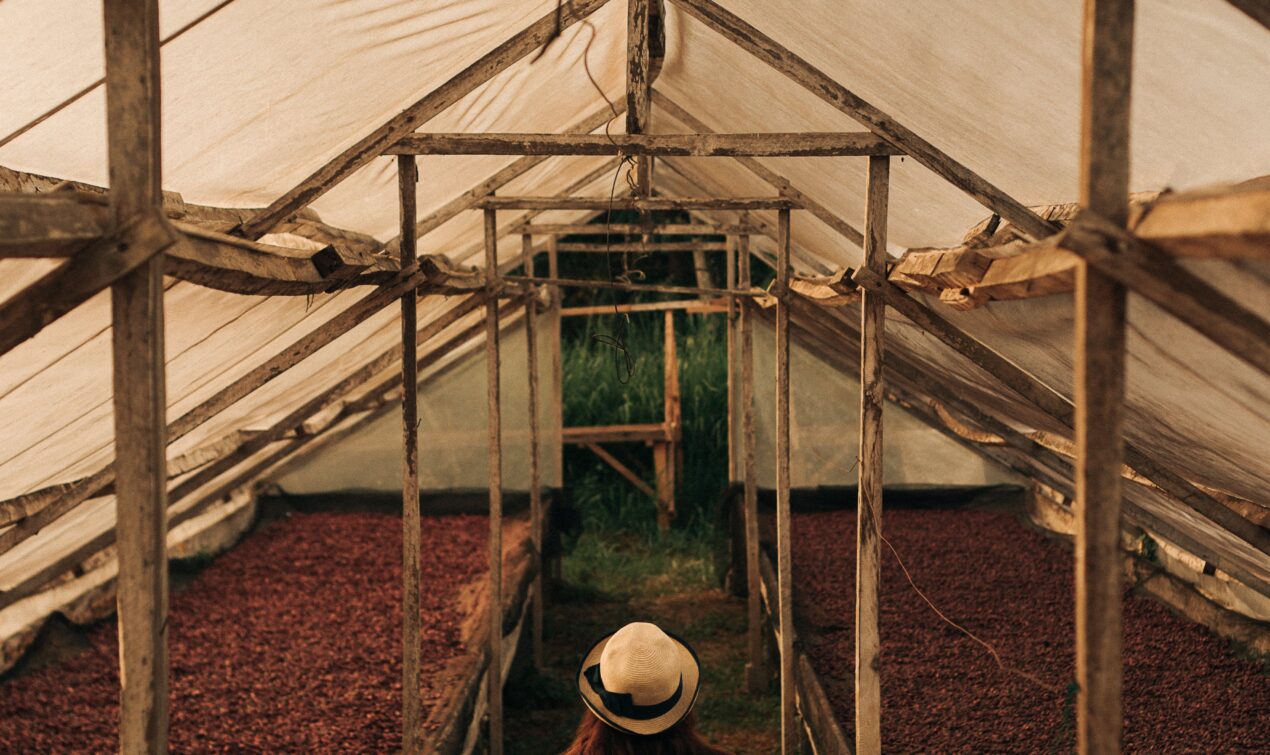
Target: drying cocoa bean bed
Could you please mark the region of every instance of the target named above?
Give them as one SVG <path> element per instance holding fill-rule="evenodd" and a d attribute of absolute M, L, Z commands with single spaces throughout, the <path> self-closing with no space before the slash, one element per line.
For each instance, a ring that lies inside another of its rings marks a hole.
<path fill-rule="evenodd" d="M 950 618 L 993 646 L 1011 671 L 1002 671 L 983 647 L 940 620 L 910 586 L 893 555 L 884 543 L 880 614 L 882 645 L 882 739 L 887 752 L 1069 752 L 1073 748 L 1074 602 L 1073 560 L 1070 548 L 1030 531 L 1011 515 L 968 510 L 896 509 L 885 512 L 884 531 L 923 592 Z M 1124 746 L 1128 752 L 1270 752 L 1270 674 L 1204 628 L 1175 615 L 1160 604 L 1128 592 L 1124 604 Z M 809 656 L 848 737 L 852 727 L 855 510 L 794 514 L 792 530 L 795 606 Z M 1039 684 L 1020 675 L 1035 675 Z"/>
<path fill-rule="evenodd" d="M 266 525 L 214 562 L 170 598 L 171 698 L 171 751 L 178 752 L 387 752 L 400 748 L 401 566 L 401 518 L 373 513 L 296 513 Z M 113 619 L 90 628 L 81 647 L 50 664 L 29 663 L 0 682 L 0 752 L 117 752 L 117 628 Z M 425 708 L 435 706 L 449 691 L 448 665 L 465 652 L 461 631 L 474 587 L 486 572 L 487 519 L 481 515 L 424 517 L 422 532 L 422 647 Z"/>

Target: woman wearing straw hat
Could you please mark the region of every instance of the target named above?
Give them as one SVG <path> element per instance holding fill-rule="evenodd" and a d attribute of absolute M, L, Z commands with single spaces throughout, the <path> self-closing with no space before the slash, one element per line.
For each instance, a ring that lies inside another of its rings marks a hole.
<path fill-rule="evenodd" d="M 577 684 L 582 698 L 588 709 L 565 755 L 728 755 L 704 741 L 695 731 L 692 710 L 700 688 L 700 670 L 695 652 L 684 642 L 651 623 L 637 622 L 629 624 L 599 640 L 585 656 L 577 676 Z"/>

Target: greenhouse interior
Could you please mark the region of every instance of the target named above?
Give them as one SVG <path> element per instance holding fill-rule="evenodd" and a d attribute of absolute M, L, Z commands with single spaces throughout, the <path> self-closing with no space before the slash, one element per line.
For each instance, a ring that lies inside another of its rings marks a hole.
<path fill-rule="evenodd" d="M 1270 4 L 1264 0 L 792 2 L 788 0 L 3 0 L 0 11 L 0 752 L 318 752 L 493 753 L 1270 752 Z M 672 684 L 653 697 L 644 671 Z"/>

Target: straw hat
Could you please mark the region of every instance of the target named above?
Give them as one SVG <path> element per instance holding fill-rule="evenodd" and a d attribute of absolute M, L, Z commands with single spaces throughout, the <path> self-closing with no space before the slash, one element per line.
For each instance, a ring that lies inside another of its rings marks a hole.
<path fill-rule="evenodd" d="M 597 642 L 586 655 L 578 672 L 577 683 L 583 700 L 591 711 L 610 726 L 629 734 L 652 735 L 667 730 L 683 719 L 693 707 L 700 687 L 700 670 L 695 652 L 684 642 L 651 623 L 638 622 L 627 625 Z"/>

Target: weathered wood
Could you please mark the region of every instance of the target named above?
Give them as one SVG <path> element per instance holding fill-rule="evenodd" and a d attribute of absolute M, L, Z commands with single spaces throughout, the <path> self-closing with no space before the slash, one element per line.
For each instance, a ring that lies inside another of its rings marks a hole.
<path fill-rule="evenodd" d="M 1270 187 L 1253 183 L 1247 183 L 1176 193 L 1164 193 L 1150 201 L 1134 206 L 1131 210 L 1129 226 L 1134 236 L 1175 257 L 1243 259 L 1265 259 L 1270 257 Z"/>
<path fill-rule="evenodd" d="M 532 591 L 532 613 L 531 642 L 532 660 L 535 668 L 542 669 L 544 662 L 543 637 L 543 602 L 544 596 L 542 574 L 543 531 L 540 462 L 539 408 L 539 378 L 537 348 L 537 306 L 531 302 L 526 308 L 525 325 L 527 345 L 528 401 L 531 539 L 534 547 L 536 574 Z M 522 235 L 522 256 L 525 275 L 531 279 L 535 277 L 532 236 Z"/>
<path fill-rule="evenodd" d="M 1072 402 L 984 344 L 943 318 L 884 279 L 863 268 L 853 272 L 852 279 L 863 288 L 881 291 L 887 304 L 922 329 L 947 345 L 1066 428 L 1074 428 L 1075 414 Z M 1125 458 L 1128 464 L 1174 499 L 1264 552 L 1270 552 L 1270 535 L 1233 512 L 1175 472 L 1155 460 L 1132 443 L 1125 443 Z"/>
<path fill-rule="evenodd" d="M 739 395 L 739 385 L 738 368 L 739 351 L 737 341 L 738 318 L 736 301 L 730 298 L 725 300 L 727 318 L 726 341 L 727 375 L 726 382 L 727 401 L 726 432 L 728 457 L 727 464 L 728 482 L 730 486 L 740 479 L 738 459 L 740 450 L 737 441 L 737 429 L 741 426 L 737 410 Z M 729 236 L 727 240 L 727 252 L 725 260 L 725 286 L 729 289 L 737 289 L 737 264 L 736 255 L 737 241 L 735 236 Z"/>
<path fill-rule="evenodd" d="M 591 443 L 642 442 L 649 443 L 670 441 L 671 436 L 667 423 L 663 421 L 659 423 L 574 427 L 567 427 L 562 429 L 562 439 L 564 443 L 585 445 Z"/>
<path fill-rule="evenodd" d="M 550 341 L 552 378 L 553 382 L 552 401 L 552 421 L 557 439 L 554 450 L 558 485 L 563 483 L 564 469 L 563 465 L 564 433 L 563 406 L 562 343 L 561 337 L 563 306 L 563 299 L 559 285 L 548 284 L 549 295 L 553 306 L 558 309 L 557 316 L 553 318 L 553 331 Z M 559 275 L 557 245 L 556 238 L 548 238 L 548 277 L 556 280 Z"/>
<path fill-rule="evenodd" d="M 792 133 L 601 134 L 509 133 L 417 133 L 403 138 L 384 151 L 391 155 L 539 155 L 598 156 L 620 155 L 707 157 L 808 157 L 894 155 L 903 153 L 884 138 L 866 132 L 796 132 Z"/>
<path fill-rule="evenodd" d="M 116 460 L 117 604 L 119 630 L 120 694 L 119 739 L 122 753 L 167 753 L 169 663 L 167 641 L 168 581 L 166 552 L 167 516 L 163 257 L 152 255 L 112 283 L 113 386 Z M 162 224 L 159 23 L 158 0 L 104 0 L 104 34 L 106 57 L 107 147 L 110 186 L 110 227 L 115 233 L 145 217 Z M 153 253 L 169 246 L 161 241 L 150 248 Z"/>
<path fill-rule="evenodd" d="M 101 237 L 108 221 L 106 208 L 98 203 L 87 203 L 73 192 L 58 192 L 40 195 L 24 193 L 14 194 L 0 194 L 0 259 L 20 257 L 70 257 Z"/>
<path fill-rule="evenodd" d="M 596 443 L 587 442 L 582 444 L 594 453 L 602 460 L 638 489 L 656 502 L 660 495 L 633 471 L 601 446 Z"/>
<path fill-rule="evenodd" d="M 565 279 L 550 277 L 537 279 L 541 282 L 562 287 L 604 289 L 626 291 L 637 291 L 663 293 L 742 297 L 752 298 L 764 296 L 763 292 L 666 285 L 629 283 L 607 280 Z M 501 277 L 503 281 L 522 284 L 528 280 L 522 276 L 505 275 Z"/>
<path fill-rule="evenodd" d="M 516 234 L 549 235 L 623 236 L 644 234 L 646 228 L 642 225 L 617 223 L 610 224 L 600 223 L 525 223 L 510 227 L 508 232 Z M 660 237 L 684 235 L 691 236 L 715 236 L 758 232 L 758 228 L 752 225 L 729 223 L 689 223 L 685 224 L 658 224 L 654 226 L 654 235 Z"/>
<path fill-rule="evenodd" d="M 863 236 L 861 232 L 838 215 L 794 187 L 787 178 L 773 170 L 753 157 L 736 157 L 736 161 L 752 173 L 772 186 L 783 196 L 787 196 L 795 201 L 803 208 L 857 246 L 863 246 Z M 653 93 L 653 101 L 663 110 L 692 130 L 701 133 L 708 133 L 712 130 L 703 122 L 655 89 Z"/>
<path fill-rule="evenodd" d="M 730 211 L 753 210 L 775 210 L 796 208 L 797 203 L 790 199 L 778 197 L 741 197 L 735 198 L 713 197 L 620 197 L 612 198 L 568 197 L 533 197 L 491 196 L 477 202 L 476 207 L 483 209 L 518 210 L 590 210 L 594 211 L 625 210 L 713 210 Z"/>
<path fill-rule="evenodd" d="M 704 300 L 678 300 L 629 304 L 598 305 L 566 308 L 561 310 L 561 316 L 583 316 L 606 315 L 675 310 L 698 314 L 704 314 L 728 312 L 727 298 Z"/>
<path fill-rule="evenodd" d="M 654 444 L 655 467 L 660 452 L 665 454 L 657 474 L 659 501 L 659 515 L 658 522 L 665 529 L 676 516 L 676 493 L 682 449 L 682 426 L 679 369 L 673 310 L 663 312 L 664 324 L 663 347 L 663 413 L 667 442 Z"/>
<path fill-rule="evenodd" d="M 628 5 L 626 47 L 626 131 L 628 135 L 643 134 L 651 121 L 651 107 L 650 92 L 652 75 L 649 44 L 650 0 L 629 0 Z"/>
<path fill-rule="evenodd" d="M 1079 753 L 1119 753 L 1122 733 L 1122 560 L 1118 549 L 1121 522 L 1127 292 L 1124 286 L 1086 262 L 1077 266 L 1075 303 L 1074 438 L 1076 446 L 1076 614 L 1077 744 Z M 1084 10 L 1081 147 L 1081 204 L 1121 227 L 1127 222 L 1130 166 L 1130 118 L 1135 0 L 1086 0 Z"/>
<path fill-rule="evenodd" d="M 722 243 L 710 241 L 684 241 L 682 242 L 613 242 L 609 243 L 597 242 L 563 242 L 558 245 L 558 252 L 563 253 L 619 253 L 628 252 L 641 253 L 690 252 L 695 254 L 699 252 L 724 252 L 726 248 Z"/>
<path fill-rule="evenodd" d="M 486 305 L 486 355 L 489 495 L 489 587 L 491 611 L 488 619 L 490 667 L 487 683 L 487 694 L 489 751 L 493 755 L 501 755 L 503 748 L 503 682 L 502 673 L 502 472 L 499 329 L 497 287 L 497 222 L 495 209 L 486 209 L 484 213 Z"/>
<path fill-rule="evenodd" d="M 841 307 L 853 304 L 860 300 L 860 294 L 857 288 L 853 285 L 846 289 L 842 284 L 843 275 L 810 277 L 792 276 L 789 282 L 789 290 L 810 302 L 820 306 L 833 307 Z"/>
<path fill-rule="evenodd" d="M 855 685 L 855 752 L 863 754 L 881 753 L 881 718 L 879 608 L 881 569 L 881 538 L 883 499 L 883 408 L 885 391 L 883 375 L 885 302 L 877 292 L 864 291 L 861 300 L 860 401 L 860 429 L 858 477 L 854 679 Z M 885 275 L 889 184 L 889 159 L 884 157 L 870 158 L 867 171 L 865 241 L 865 267 L 879 275 Z"/>
<path fill-rule="evenodd" d="M 836 108 L 855 119 L 874 133 L 891 142 L 916 161 L 1036 238 L 1044 238 L 1058 229 L 1034 213 L 1025 206 L 895 120 L 742 19 L 711 0 L 672 0 L 684 11 Z"/>
<path fill-rule="evenodd" d="M 403 556 L 402 701 L 403 750 L 408 755 L 420 754 L 422 741 L 421 646 L 420 558 L 421 542 L 421 520 L 418 471 L 417 342 L 417 298 L 413 290 L 401 297 L 403 478 L 402 497 Z M 401 239 L 400 264 L 402 269 L 411 269 L 416 263 L 416 240 L 414 232 L 418 175 L 415 157 L 402 156 L 397 161 Z"/>
<path fill-rule="evenodd" d="M 747 649 L 746 682 L 748 691 L 753 695 L 766 690 L 767 682 L 766 655 L 763 648 L 761 605 L 759 574 L 759 531 L 757 498 L 756 437 L 754 418 L 753 327 L 751 308 L 743 299 L 739 306 L 740 374 L 741 391 L 739 396 L 742 439 L 741 457 L 743 488 L 743 512 L 745 537 L 747 600 Z M 748 236 L 742 235 L 737 238 L 738 264 L 738 287 L 748 288 L 752 281 Z"/>
<path fill-rule="evenodd" d="M 780 639 L 779 643 L 782 753 L 788 755 L 798 752 L 800 738 L 796 722 L 795 660 L 793 642 L 793 629 L 790 495 L 790 363 L 788 283 L 790 272 L 791 235 L 789 210 L 781 210 L 778 217 L 779 238 L 777 246 L 776 289 L 779 295 L 776 311 L 776 389 L 775 406 L 776 438 L 776 503 L 778 595 Z"/>
<path fill-rule="evenodd" d="M 311 203 L 335 185 L 378 156 L 390 145 L 419 127 L 556 36 L 562 31 L 601 8 L 607 0 L 576 0 L 551 11 L 489 52 L 343 152 L 243 224 L 239 231 L 244 237 L 257 238 L 279 222 Z"/>

